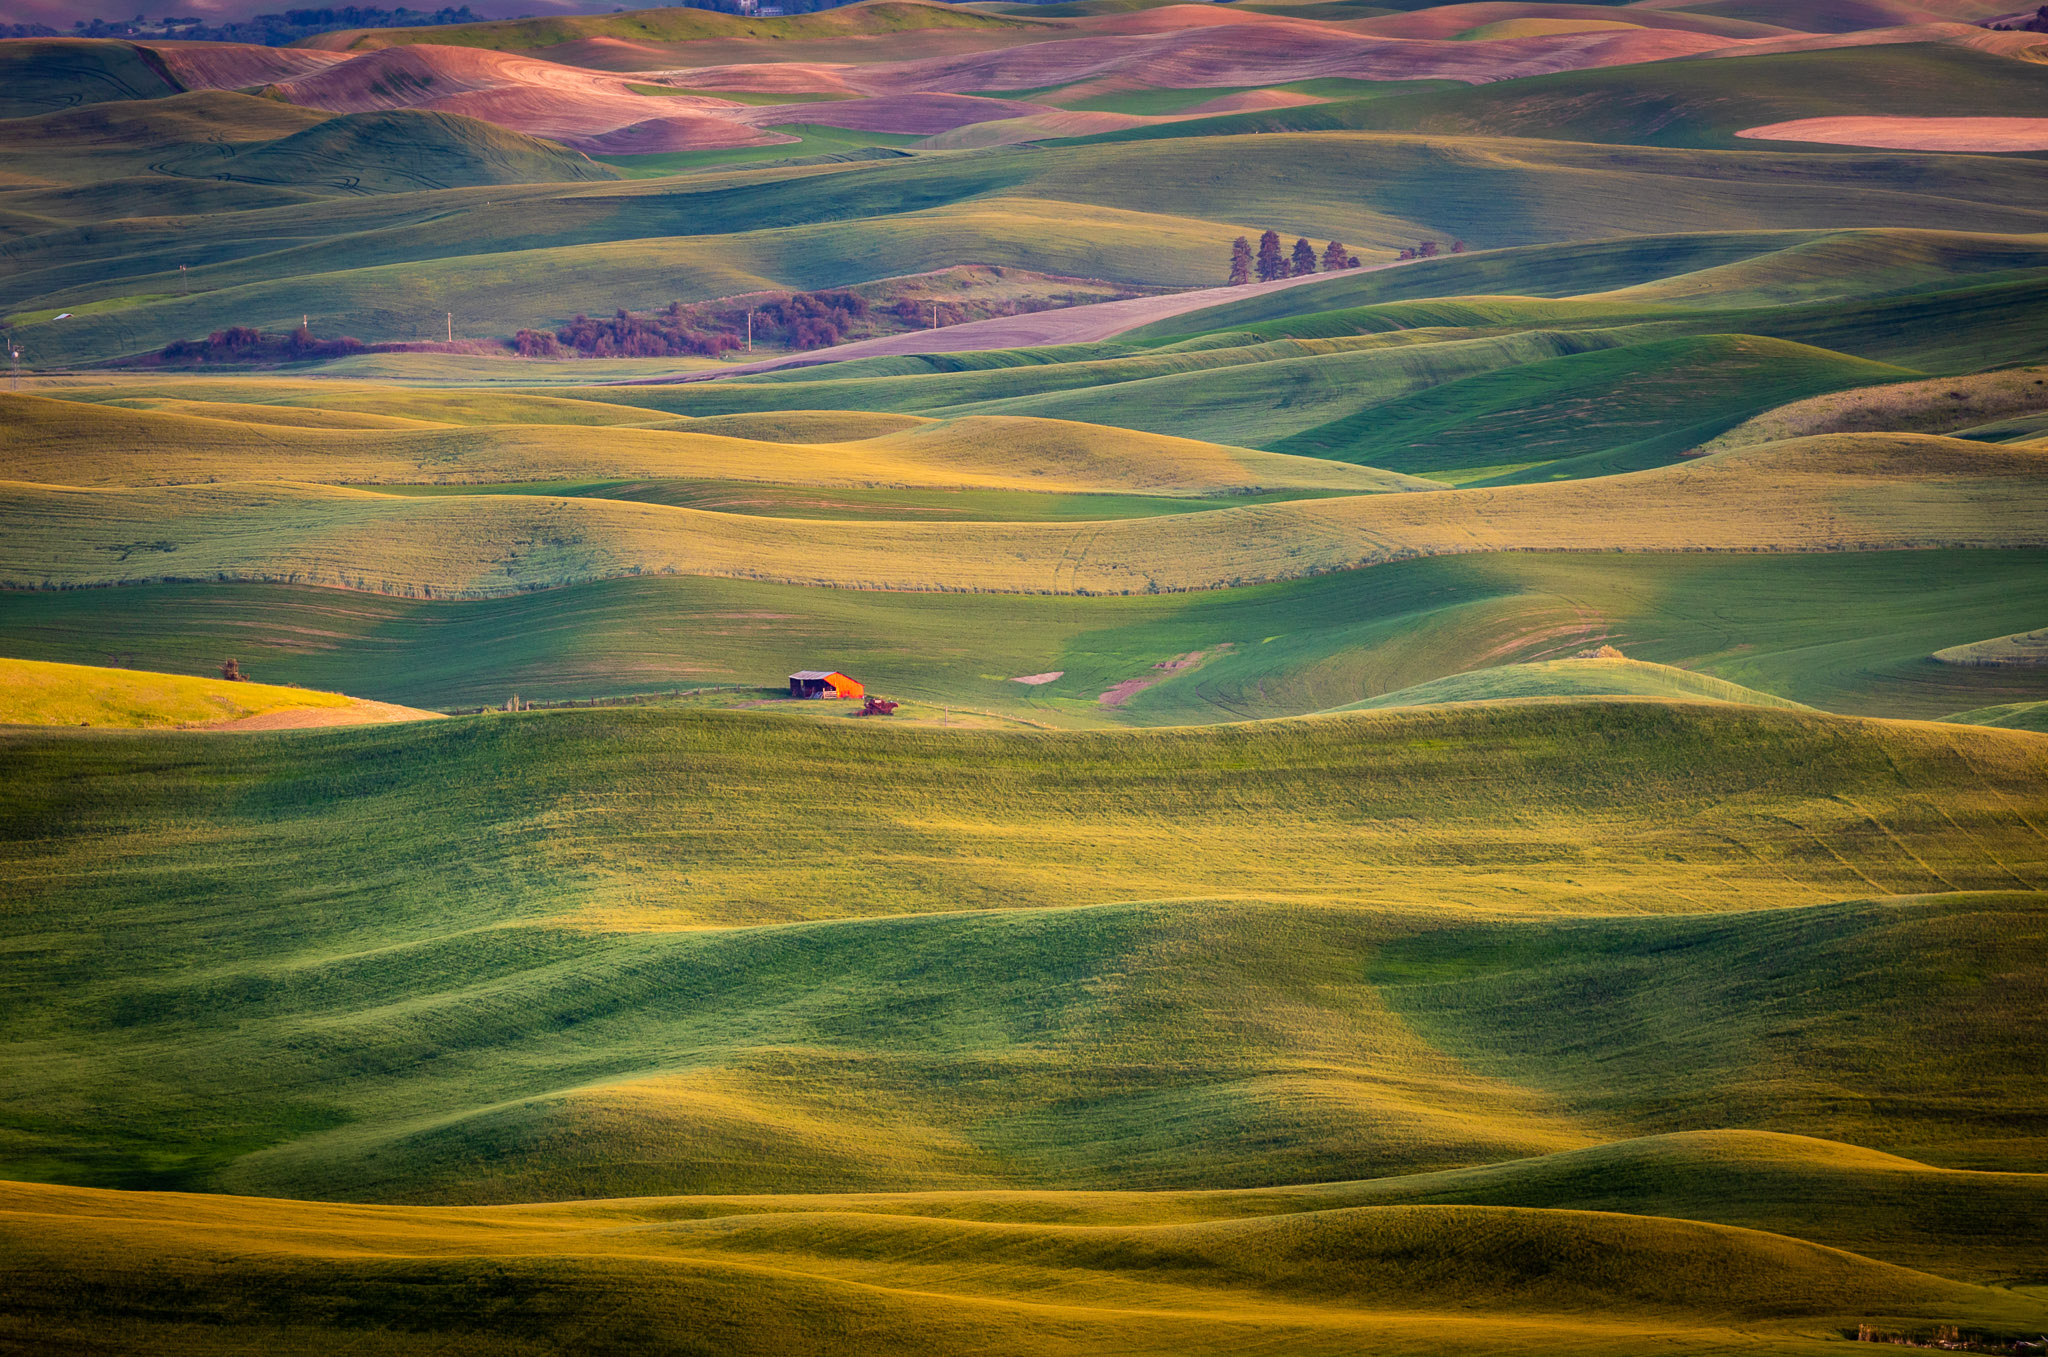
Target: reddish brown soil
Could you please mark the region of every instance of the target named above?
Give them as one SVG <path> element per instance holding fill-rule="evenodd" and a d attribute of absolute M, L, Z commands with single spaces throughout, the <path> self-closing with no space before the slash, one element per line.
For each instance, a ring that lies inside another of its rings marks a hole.
<path fill-rule="evenodd" d="M 2048 118 L 1847 116 L 1796 120 L 1745 129 L 1735 135 L 1751 139 L 1948 152 L 2020 152 L 2048 150 Z"/>
<path fill-rule="evenodd" d="M 910 93 L 844 101 L 768 106 L 739 110 L 730 116 L 758 126 L 798 123 L 812 123 L 859 130 L 927 136 L 978 123 L 1017 118 L 1048 111 L 1044 104 L 941 93 Z"/>
<path fill-rule="evenodd" d="M 468 48 L 415 45 L 377 50 L 279 85 L 282 93 L 294 103 L 340 113 L 397 108 L 426 109 L 465 115 L 583 149 L 665 151 L 763 144 L 785 139 L 718 115 L 723 102 L 636 94 L 618 77 L 513 54 Z"/>
<path fill-rule="evenodd" d="M 150 46 L 162 59 L 168 71 L 188 90 L 239 89 L 275 83 L 314 73 L 347 59 L 342 54 L 229 43 L 164 43 Z"/>

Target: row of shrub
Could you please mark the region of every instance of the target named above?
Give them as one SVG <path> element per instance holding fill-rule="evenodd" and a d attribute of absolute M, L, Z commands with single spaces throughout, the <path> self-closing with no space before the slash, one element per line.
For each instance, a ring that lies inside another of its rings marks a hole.
<path fill-rule="evenodd" d="M 744 347 L 747 322 L 745 309 L 707 317 L 700 306 L 685 310 L 680 301 L 649 315 L 620 309 L 607 319 L 580 314 L 555 331 L 519 329 L 511 344 L 521 356 L 538 358 L 715 356 Z M 868 301 L 849 290 L 795 294 L 785 299 L 768 301 L 753 308 L 752 334 L 756 341 L 805 351 L 838 344 L 855 322 L 869 316 Z"/>
<path fill-rule="evenodd" d="M 317 340 L 304 325 L 284 335 L 268 334 L 252 327 L 234 326 L 211 333 L 205 340 L 178 340 L 163 348 L 160 357 L 166 362 L 230 362 L 297 361 L 341 357 L 364 352 L 368 346 L 349 336 Z"/>

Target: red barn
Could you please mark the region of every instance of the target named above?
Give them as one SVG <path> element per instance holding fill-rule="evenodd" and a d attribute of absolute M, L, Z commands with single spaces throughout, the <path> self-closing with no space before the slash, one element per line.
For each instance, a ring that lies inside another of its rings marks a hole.
<path fill-rule="evenodd" d="M 789 676 L 789 693 L 792 698 L 813 698 L 860 699 L 865 695 L 865 689 L 861 683 L 842 673 L 834 671 L 799 671 Z"/>

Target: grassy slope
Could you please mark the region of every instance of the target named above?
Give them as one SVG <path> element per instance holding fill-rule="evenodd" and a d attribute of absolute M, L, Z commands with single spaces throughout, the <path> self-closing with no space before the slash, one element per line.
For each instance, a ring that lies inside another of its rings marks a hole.
<path fill-rule="evenodd" d="M 8 737 L 6 1038 L 22 1056 L 3 1105 L 5 1160 L 14 1176 L 382 1198 L 480 1200 L 675 1191 L 974 1185 L 1192 1186 L 1339 1178 L 1548 1152 L 1640 1131 L 1747 1125 L 1831 1134 L 1945 1163 L 2040 1168 L 2039 1113 L 2021 1055 L 2039 1041 L 2039 897 L 1966 895 L 1905 905 L 1804 908 L 1847 896 L 2020 889 L 2048 869 L 2034 830 L 2048 749 L 2036 736 L 1963 726 L 1873 724 L 1755 707 L 1590 703 L 1365 714 L 1272 725 L 1097 736 L 989 735 L 656 712 L 567 713 L 440 722 L 399 735 Z M 1551 1028 L 1548 1015 L 1577 1003 L 1553 978 L 1610 967 L 1628 1005 Z M 1662 923 L 1560 922 L 1555 913 L 1750 911 Z M 1930 1068 L 1910 1057 L 1937 1031 L 1958 1057 Z M 1684 989 L 1659 980 L 1674 946 L 1690 949 Z M 1947 986 L 1951 952 L 1986 983 Z M 1811 977 L 1843 971 L 1856 985 L 1816 992 Z M 1810 1024 L 1800 1039 L 1766 1042 L 1788 1020 Z M 1578 1042 L 1549 1063 L 1512 1054 Z M 1643 1030 L 1684 1036 L 1682 1061 Z"/>
<path fill-rule="evenodd" d="M 1272 444 L 1277 450 L 1347 460 L 1464 482 L 1504 474 L 1535 478 L 1609 474 L 1667 463 L 1752 415 L 1822 391 L 1905 379 L 1907 371 L 1802 345 L 1736 334 L 1654 342 L 1570 356 L 1445 383 L 1398 400 L 1373 405 Z"/>
<path fill-rule="evenodd" d="M 2037 65 L 1954 45 L 1908 44 L 1601 68 L 1331 105 L 1284 109 L 1102 134 L 1087 140 L 1094 143 L 1345 128 L 1483 137 L 1530 137 L 1565 141 L 1730 149 L 1750 144 L 1733 136 L 1738 130 L 1798 118 L 1890 114 L 1909 108 L 1915 116 L 2039 116 L 2048 109 L 2048 71 Z"/>
<path fill-rule="evenodd" d="M 460 115 L 420 110 L 397 109 L 341 115 L 266 145 L 239 152 L 221 172 L 258 183 L 317 186 L 352 193 L 403 192 L 473 186 L 602 181 L 617 178 L 617 172 L 560 146 Z"/>
<path fill-rule="evenodd" d="M 1344 710 L 1370 710 L 1508 699 L 1598 696 L 1636 696 L 1670 700 L 1698 700 L 1778 707 L 1797 707 L 1801 705 L 1766 693 L 1670 666 L 1619 658 L 1574 659 L 1480 668 L 1348 705 Z"/>
<path fill-rule="evenodd" d="M 781 484 L 982 489 L 1047 493 L 1140 493 L 1200 496 L 1286 492 L 1367 492 L 1430 488 L 1426 482 L 1331 462 L 1083 424 L 1031 419 L 980 418 L 919 426 L 849 442 L 768 442 L 704 433 L 689 426 L 637 430 L 614 423 L 600 444 L 579 424 L 644 417 L 638 411 L 537 397 L 506 397 L 506 416 L 557 414 L 580 423 L 507 423 L 456 427 L 316 428 L 1 395 L 10 426 L 0 441 L 0 480 L 100 485 L 190 485 L 216 480 L 359 484 L 485 484 L 631 478 L 763 481 Z"/>
<path fill-rule="evenodd" d="M 2048 733 L 2048 700 L 2031 702 L 2000 704 L 1958 713 L 1945 719 L 1957 722 Z"/>
<path fill-rule="evenodd" d="M 97 102 L 0 124 L 0 164 L 9 170 L 70 183 L 89 183 L 146 172 L 154 163 L 183 167 L 189 172 L 207 173 L 242 147 L 278 140 L 329 120 L 329 113 L 230 91 L 200 91 L 155 99 Z"/>
<path fill-rule="evenodd" d="M 420 336 L 448 310 L 491 333 L 573 313 L 725 295 L 773 285 L 815 287 L 969 260 L 1154 283 L 1214 282 L 1222 243 L 1261 222 L 1362 248 L 1457 236 L 1489 247 L 1634 233 L 1833 227 L 1849 220 L 1881 225 L 2008 231 L 2041 230 L 2040 171 L 2032 160 L 1649 150 L 1501 141 L 1475 157 L 1471 141 L 1337 134 L 1262 141 L 1271 154 L 1246 158 L 1229 138 L 964 154 L 585 188 L 456 189 L 423 198 L 400 194 L 324 210 L 316 221 L 286 210 L 215 213 L 197 221 L 43 231 L 17 277 L 0 282 L 0 307 L 38 311 L 116 296 L 175 294 L 178 279 L 164 276 L 164 249 L 190 261 L 193 295 L 24 333 L 44 362 L 137 351 L 236 322 L 275 326 L 312 308 L 324 325 L 365 338 Z M 650 270 L 664 278 L 659 294 L 645 295 Z"/>
<path fill-rule="evenodd" d="M 1715 449 L 1814 433 L 1876 428 L 1942 433 L 1962 431 L 2048 408 L 2048 372 L 2038 368 L 2021 368 L 1915 383 L 1902 383 L 1794 403 L 1750 420 L 1712 442 Z"/>
<path fill-rule="evenodd" d="M 2040 546 L 2047 449 L 1993 446 L 1924 436 L 1836 435 L 1736 450 L 1624 477 L 1418 494 L 1340 496 L 1170 517 L 1071 525 L 1046 523 L 918 524 L 789 522 L 618 501 L 512 495 L 400 496 L 353 488 L 241 482 L 134 489 L 4 484 L 0 515 L 18 527 L 0 542 L 0 578 L 17 589 L 204 578 L 316 583 L 427 597 L 479 597 L 636 574 L 684 573 L 866 588 L 1075 593 L 1151 593 L 1285 579 L 1424 555 L 1494 551 L 1832 551 L 1938 547 L 2012 548 Z"/>
<path fill-rule="evenodd" d="M 1366 699 L 1486 665 L 1560 658 L 1610 640 L 1632 654 L 1833 710 L 1930 718 L 1965 709 L 2048 698 L 2048 672 L 1943 665 L 1930 652 L 2037 621 L 2048 605 L 2038 553 L 1936 552 L 1783 556 L 1490 555 L 1435 558 L 1275 585 L 1193 594 L 1125 598 L 848 592 L 725 580 L 644 578 L 458 605 L 276 586 L 214 584 L 0 595 L 0 647 L 15 655 L 205 673 L 230 653 L 264 676 L 421 706 L 500 705 L 510 693 L 562 700 L 723 684 L 758 688 L 799 667 L 841 666 L 892 697 L 1061 724 L 1205 722 L 1298 714 Z M 1114 709 L 1096 699 L 1120 682 L 1148 676 L 1161 680 Z M 1199 651 L 1204 663 L 1167 674 L 1154 666 Z M 1063 678 L 1031 688 L 1008 680 L 1052 671 Z"/>
<path fill-rule="evenodd" d="M 99 1194 L 11 1187 L 6 1194 L 6 1257 L 24 1281 L 8 1328 L 83 1345 L 142 1337 L 195 1352 L 340 1346 L 377 1355 L 479 1345 L 499 1354 L 550 1351 L 564 1328 L 593 1350 L 701 1349 L 735 1353 L 1234 1352 L 1265 1346 L 1306 1354 L 1469 1350 L 1572 1355 L 1641 1351 L 1823 1353 L 1839 1331 L 1875 1315 L 1921 1330 L 1951 1319 L 2003 1329 L 2037 1322 L 2038 1303 L 1761 1233 L 1624 1216 L 1479 1208 L 1391 1207 L 1149 1226 L 984 1224 L 824 1199 L 803 1217 L 755 1204 L 673 1200 L 476 1213 L 327 1207 L 244 1200 L 112 1199 Z M 144 1282 L 120 1260 L 146 1249 L 183 1287 Z M 79 1315 L 81 1293 L 124 1316 L 126 1324 Z"/>
<path fill-rule="evenodd" d="M 596 38 L 608 38 L 632 42 L 675 43 L 714 39 L 743 39 L 768 43 L 891 34 L 918 29 L 951 28 L 1000 30 L 1036 28 L 1019 21 L 939 4 L 912 3 L 907 0 L 877 0 L 841 9 L 781 18 L 753 18 L 689 8 L 655 8 L 598 16 L 573 15 L 422 28 L 370 29 L 325 34 L 304 44 L 334 50 L 362 51 L 395 45 L 424 44 L 477 47 L 508 51 L 529 50 Z"/>
<path fill-rule="evenodd" d="M 127 43 L 72 39 L 8 41 L 0 50 L 0 118 L 28 117 L 86 104 L 135 99 L 153 99 L 180 93 L 181 88 L 146 50 Z"/>
<path fill-rule="evenodd" d="M 15 659 L 0 659 L 0 725 L 156 727 L 219 722 L 278 710 L 350 706 L 352 699 L 338 694 L 256 683 Z"/>
<path fill-rule="evenodd" d="M 1537 1086 L 1584 1110 L 1656 1102 L 1667 1126 L 1741 1122 L 1815 1131 L 1863 1125 L 1912 1103 L 1924 1116 L 1949 1096 L 1918 1077 L 1935 1060 L 1962 1086 L 2013 1091 L 2024 1073 L 1945 1024 L 1947 1007 L 2024 1008 L 2043 981 L 2037 967 L 2010 945 L 2048 921 L 2041 913 L 2015 933 L 2006 902 L 1960 896 L 1933 909 L 1898 904 L 1845 906 L 1781 916 L 1752 928 L 1729 928 L 1716 921 L 1611 921 L 1562 927 L 1549 937 L 1528 929 L 1454 928 L 1387 949 L 1371 968 L 1393 1007 L 1421 1032 L 1485 1073 Z M 1911 966 L 1911 986 L 1931 1005 L 1893 1034 L 1901 1054 L 1884 1093 L 1870 1087 L 1852 1099 L 1807 1083 L 1811 1063 L 1858 1044 L 1869 1016 L 1859 979 L 1899 965 Z M 1971 1147 L 2002 1144 L 2014 1125 L 1996 1093 L 1974 1112 L 1945 1119 L 1947 1163 L 1982 1166 L 1995 1162 Z M 1691 1069 L 1719 1086 L 1713 1094 L 1673 1097 L 1667 1079 L 1673 1067 Z M 1515 1016 L 1540 1004 L 1556 1021 L 1538 1034 Z M 1711 1037 L 1681 1015 L 1715 1013 Z M 1911 1132 L 1889 1143 L 1911 1147 Z"/>
<path fill-rule="evenodd" d="M 1848 230 L 1803 232 L 1738 232 L 1639 237 L 1445 254 L 1398 269 L 1333 279 L 1305 291 L 1281 291 L 1170 318 L 1128 333 L 1125 340 L 1155 343 L 1215 332 L 1282 333 L 1281 326 L 1312 321 L 1318 313 L 1367 315 L 1396 303 L 1442 298 L 1497 302 L 1515 298 L 1572 298 L 1609 304 L 1608 317 L 1669 317 L 1677 306 L 1729 313 L 1845 297 L 1870 297 L 1964 285 L 1967 278 L 2041 268 L 2046 262 L 2042 237 L 1911 229 Z"/>

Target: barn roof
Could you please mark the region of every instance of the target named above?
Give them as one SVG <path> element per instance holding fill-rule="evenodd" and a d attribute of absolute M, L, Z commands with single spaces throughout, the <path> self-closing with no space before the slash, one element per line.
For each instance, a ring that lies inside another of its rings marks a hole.
<path fill-rule="evenodd" d="M 826 671 L 806 670 L 796 672 L 789 675 L 789 679 L 811 681 L 824 680 L 836 677 L 844 677 L 836 671 Z"/>

